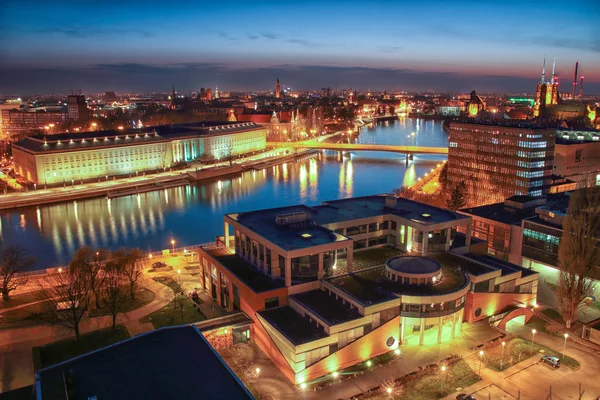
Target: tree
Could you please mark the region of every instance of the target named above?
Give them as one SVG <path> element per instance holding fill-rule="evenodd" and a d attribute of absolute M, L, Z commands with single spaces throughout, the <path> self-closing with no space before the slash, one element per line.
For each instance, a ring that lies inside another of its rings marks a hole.
<path fill-rule="evenodd" d="M 462 208 L 466 205 L 466 186 L 463 181 L 455 186 L 452 190 L 449 198 L 446 203 L 448 209 L 452 211 L 456 211 Z"/>
<path fill-rule="evenodd" d="M 574 192 L 570 199 L 567 214 L 563 223 L 563 231 L 558 250 L 558 266 L 560 271 L 556 291 L 561 315 L 566 323 L 566 327 L 570 328 L 573 321 L 577 319 L 579 310 L 585 302 L 586 298 L 592 295 L 594 291 L 594 281 L 588 277 L 593 267 L 599 264 L 600 258 L 598 235 L 600 228 L 600 189 L 589 187 Z"/>
<path fill-rule="evenodd" d="M 107 256 L 107 252 L 103 249 L 95 251 L 88 247 L 84 246 L 76 251 L 69 265 L 69 270 L 77 269 L 81 270 L 86 275 L 89 282 L 90 290 L 94 293 L 95 305 L 98 309 L 100 306 L 100 300 L 102 288 L 104 283 L 105 273 L 104 268 Z"/>
<path fill-rule="evenodd" d="M 119 261 L 113 258 L 107 265 L 105 283 L 101 291 L 101 302 L 105 310 L 108 311 L 112 318 L 112 325 L 113 333 L 116 329 L 116 321 L 119 314 L 123 312 L 128 298 L 128 294 L 121 283 L 121 270 L 117 264 Z"/>
<path fill-rule="evenodd" d="M 38 283 L 39 295 L 42 311 L 35 315 L 37 319 L 48 324 L 67 328 L 73 330 L 76 339 L 80 339 L 80 333 L 79 326 L 90 306 L 93 294 L 89 282 L 88 275 L 84 269 L 74 268 L 54 274 L 47 275 Z"/>
<path fill-rule="evenodd" d="M 441 189 L 442 192 L 445 193 L 448 187 L 448 162 L 445 162 L 441 169 L 439 174 L 439 178 L 438 178 Z"/>
<path fill-rule="evenodd" d="M 142 268 L 140 268 L 139 262 L 143 257 L 143 252 L 137 248 L 126 251 L 125 249 L 121 249 L 113 255 L 115 257 L 121 260 L 119 263 L 120 273 L 123 278 L 125 278 L 129 287 L 129 293 L 132 300 L 135 300 L 135 292 L 136 294 L 139 279 L 143 274 Z"/>
<path fill-rule="evenodd" d="M 27 276 L 22 274 L 35 262 L 34 258 L 27 256 L 25 250 L 18 245 L 5 248 L 0 255 L 0 291 L 2 294 L 3 301 L 10 301 L 10 292 L 24 285 L 28 282 Z"/>

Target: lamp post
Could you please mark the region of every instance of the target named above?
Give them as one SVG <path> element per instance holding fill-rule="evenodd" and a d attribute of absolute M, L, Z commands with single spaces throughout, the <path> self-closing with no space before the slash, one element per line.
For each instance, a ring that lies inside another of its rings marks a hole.
<path fill-rule="evenodd" d="M 393 390 L 391 387 L 387 387 L 386 390 L 387 395 L 388 393 L 389 398 L 392 398 Z"/>
<path fill-rule="evenodd" d="M 535 337 L 536 331 L 537 333 L 536 329 L 532 329 L 532 334 L 531 349 L 530 353 L 533 354 L 534 339 Z"/>
<path fill-rule="evenodd" d="M 99 253 L 97 250 L 96 255 L 97 262 L 99 262 Z"/>
<path fill-rule="evenodd" d="M 503 370 L 503 361 L 504 351 L 506 343 L 507 342 L 502 341 L 501 345 L 502 345 L 501 363 L 501 370 Z"/>
<path fill-rule="evenodd" d="M 179 269 L 177 270 L 179 281 L 180 287 L 181 285 L 181 269 Z"/>
<path fill-rule="evenodd" d="M 175 253 L 174 249 L 175 241 L 174 239 L 171 240 L 172 248 L 172 253 Z"/>
<path fill-rule="evenodd" d="M 479 352 L 480 360 L 479 368 L 479 372 L 478 374 L 481 379 L 481 372 L 482 362 L 482 358 L 484 353 L 481 349 Z"/>
<path fill-rule="evenodd" d="M 567 339 L 569 335 L 567 334 L 569 333 L 566 333 L 562 336 L 564 336 L 564 342 L 562 358 L 564 360 L 566 348 Z"/>
<path fill-rule="evenodd" d="M 446 372 L 447 368 L 446 365 L 442 365 L 441 368 L 442 376 L 443 374 L 442 381 L 442 389 L 444 389 L 446 384 Z"/>
<path fill-rule="evenodd" d="M 261 371 L 259 367 L 256 367 L 255 371 L 256 377 L 256 385 L 258 386 L 259 379 L 260 377 L 260 373 Z"/>

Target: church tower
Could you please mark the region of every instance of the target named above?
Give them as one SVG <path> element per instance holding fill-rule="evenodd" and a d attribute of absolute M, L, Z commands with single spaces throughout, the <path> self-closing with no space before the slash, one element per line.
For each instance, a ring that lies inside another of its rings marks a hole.
<path fill-rule="evenodd" d="M 280 83 L 278 77 L 276 81 L 275 92 L 275 96 L 276 98 L 280 98 Z"/>

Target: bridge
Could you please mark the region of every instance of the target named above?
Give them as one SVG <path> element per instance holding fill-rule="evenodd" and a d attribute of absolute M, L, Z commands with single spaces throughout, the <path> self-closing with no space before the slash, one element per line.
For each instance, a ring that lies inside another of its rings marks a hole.
<path fill-rule="evenodd" d="M 362 144 L 333 143 L 317 142 L 312 140 L 307 141 L 293 142 L 268 142 L 266 146 L 275 147 L 300 148 L 307 149 L 318 149 L 344 151 L 378 151 L 400 153 L 409 155 L 418 154 L 433 154 L 448 155 L 448 147 L 434 147 L 412 146 L 388 145 Z"/>

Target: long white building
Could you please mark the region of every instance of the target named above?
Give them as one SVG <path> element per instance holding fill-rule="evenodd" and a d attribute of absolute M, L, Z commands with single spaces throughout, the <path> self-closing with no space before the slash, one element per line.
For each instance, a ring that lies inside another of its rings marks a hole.
<path fill-rule="evenodd" d="M 170 167 L 175 163 L 191 161 L 198 158 L 207 156 L 219 159 L 265 150 L 266 145 L 266 129 L 254 123 L 241 123 L 204 122 L 191 124 L 159 126 L 127 131 L 119 130 L 31 137 L 20 140 L 12 146 L 16 172 L 35 184 L 49 184 L 127 174 L 146 171 L 153 171 Z"/>

